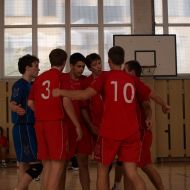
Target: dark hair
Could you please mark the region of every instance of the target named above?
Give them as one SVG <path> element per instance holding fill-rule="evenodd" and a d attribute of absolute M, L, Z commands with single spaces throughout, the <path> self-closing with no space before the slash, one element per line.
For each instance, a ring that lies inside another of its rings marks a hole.
<path fill-rule="evenodd" d="M 49 57 L 50 62 L 51 66 L 61 66 L 66 62 L 67 58 L 67 54 L 63 49 L 57 48 L 55 49 L 54 49 L 50 52 Z"/>
<path fill-rule="evenodd" d="M 111 60 L 113 63 L 113 64 L 118 65 L 122 65 L 124 63 L 124 59 L 125 53 L 123 48 L 119 46 L 115 46 L 111 48 L 110 48 L 108 52 L 108 56 Z"/>
<path fill-rule="evenodd" d="M 92 53 L 86 56 L 86 65 L 89 69 L 91 67 L 91 63 L 94 61 L 100 60 L 101 62 L 101 58 L 100 55 L 99 55 L 95 53 Z"/>
<path fill-rule="evenodd" d="M 139 77 L 141 76 L 142 68 L 139 62 L 135 60 L 129 60 L 131 61 L 126 61 L 128 62 L 124 63 L 128 65 L 128 70 L 130 71 L 134 71 L 136 76 Z"/>
<path fill-rule="evenodd" d="M 70 57 L 70 64 L 75 65 L 78 61 L 82 61 L 82 62 L 86 63 L 86 59 L 82 54 L 77 52 L 78 53 L 73 53 Z"/>
<path fill-rule="evenodd" d="M 18 69 L 21 74 L 24 74 L 26 70 L 26 66 L 32 67 L 32 63 L 34 62 L 38 62 L 39 64 L 39 59 L 35 56 L 28 54 L 24 55 L 23 57 L 19 58 L 18 63 Z"/>

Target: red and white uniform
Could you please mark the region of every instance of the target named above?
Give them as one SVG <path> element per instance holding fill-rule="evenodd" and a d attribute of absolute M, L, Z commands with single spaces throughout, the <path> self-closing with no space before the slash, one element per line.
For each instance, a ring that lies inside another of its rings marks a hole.
<path fill-rule="evenodd" d="M 140 144 L 139 125 L 138 123 L 136 102 L 137 96 L 140 96 L 142 100 L 147 100 L 150 93 L 150 89 L 139 80 L 135 77 L 132 77 L 123 71 L 113 70 L 111 71 L 102 73 L 99 77 L 92 82 L 91 87 L 99 93 L 103 93 L 104 105 L 104 110 L 102 124 L 100 128 L 100 137 L 99 142 L 96 147 L 96 151 L 95 154 L 96 158 L 104 164 L 110 164 L 115 157 L 118 152 L 118 157 L 120 161 L 129 162 L 138 162 L 140 151 Z"/>
<path fill-rule="evenodd" d="M 81 125 L 83 135 L 81 140 L 77 142 L 76 140 L 77 136 L 76 132 L 76 128 L 68 116 L 66 115 L 65 123 L 67 127 L 68 132 L 69 150 L 68 159 L 72 158 L 76 153 L 84 154 L 87 155 L 91 154 L 92 150 L 92 140 L 91 135 L 87 128 L 85 126 L 81 117 L 81 109 L 82 107 L 86 107 L 85 102 L 76 100 L 72 100 L 73 105 L 75 110 L 76 115 Z M 77 90 L 82 89 L 82 84 L 81 84 L 84 79 L 84 76 L 81 76 L 81 79 L 77 80 L 73 80 L 70 75 L 70 73 L 66 73 L 65 75 L 64 73 L 62 79 L 64 82 L 63 88 L 69 90 Z"/>
<path fill-rule="evenodd" d="M 30 92 L 29 99 L 34 101 L 35 107 L 35 121 L 36 119 L 35 126 L 36 131 L 38 146 L 38 159 L 43 160 L 48 160 L 46 159 L 55 160 L 59 160 L 66 159 L 67 144 L 66 133 L 66 128 L 63 121 L 64 117 L 64 113 L 62 99 L 61 97 L 56 97 L 56 98 L 52 96 L 52 90 L 56 88 L 62 88 L 62 74 L 58 69 L 53 68 L 38 76 L 35 81 Z"/>

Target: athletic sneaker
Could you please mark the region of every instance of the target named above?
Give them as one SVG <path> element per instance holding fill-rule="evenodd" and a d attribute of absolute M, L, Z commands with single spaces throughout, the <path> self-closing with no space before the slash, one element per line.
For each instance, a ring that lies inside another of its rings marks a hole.
<path fill-rule="evenodd" d="M 73 171 L 79 171 L 79 168 L 77 167 L 72 167 L 74 166 L 71 167 Z"/>
<path fill-rule="evenodd" d="M 35 178 L 34 177 L 34 181 L 40 181 L 40 176 L 39 176 Z"/>
<path fill-rule="evenodd" d="M 6 168 L 7 166 L 6 162 L 2 162 L 1 164 L 1 168 Z"/>

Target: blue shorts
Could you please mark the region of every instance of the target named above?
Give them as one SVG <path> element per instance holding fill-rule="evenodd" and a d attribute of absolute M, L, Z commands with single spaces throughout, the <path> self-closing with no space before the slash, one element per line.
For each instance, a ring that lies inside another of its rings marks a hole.
<path fill-rule="evenodd" d="M 13 139 L 15 148 L 16 156 L 18 162 L 35 162 L 37 159 L 37 144 L 35 131 L 34 126 L 33 124 L 15 124 L 13 128 Z"/>

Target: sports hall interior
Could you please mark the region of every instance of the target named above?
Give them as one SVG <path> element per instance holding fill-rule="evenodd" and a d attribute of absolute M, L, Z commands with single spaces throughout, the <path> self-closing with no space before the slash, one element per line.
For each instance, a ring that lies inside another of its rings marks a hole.
<path fill-rule="evenodd" d="M 78 51 L 85 56 L 90 53 L 94 52 L 99 53 L 102 58 L 103 66 L 103 70 L 109 70 L 107 60 L 107 52 L 109 48 L 113 46 L 113 35 L 167 35 L 171 34 L 176 36 L 176 73 L 170 76 L 165 73 L 163 76 L 153 77 L 155 71 L 150 70 L 149 76 L 143 76 L 142 80 L 147 84 L 172 107 L 169 114 L 163 114 L 160 106 L 151 101 L 153 113 L 153 132 L 152 159 L 163 180 L 166 190 L 188 190 L 190 186 L 190 77 L 190 58 L 189 54 L 190 34 L 190 0 L 79 0 L 1 0 L 0 3 L 0 106 L 0 126 L 2 126 L 9 142 L 9 152 L 7 158 L 7 168 L 0 168 L 0 190 L 10 190 L 14 189 L 17 178 L 17 173 L 16 160 L 12 136 L 11 112 L 9 106 L 12 85 L 20 76 L 17 70 L 17 62 L 19 57 L 27 53 L 33 54 L 39 57 L 40 61 L 40 73 L 49 68 L 48 59 L 48 55 L 51 49 L 58 47 L 66 50 L 70 54 Z M 68 170 L 68 175 L 66 185 L 66 189 L 71 190 L 77 190 L 81 189 L 79 182 L 78 172 Z M 96 189 L 96 166 L 93 160 L 89 160 L 90 165 L 91 187 L 92 190 Z M 140 171 L 139 171 L 146 183 L 147 189 L 151 190 L 155 189 L 146 176 Z M 29 190 L 36 190 L 40 189 L 40 181 L 34 181 L 30 186 Z M 111 184 L 114 178 L 114 169 L 110 174 Z M 68 64 L 65 69 L 65 73 L 70 70 Z M 84 74 L 89 75 L 89 71 L 86 68 Z"/>

